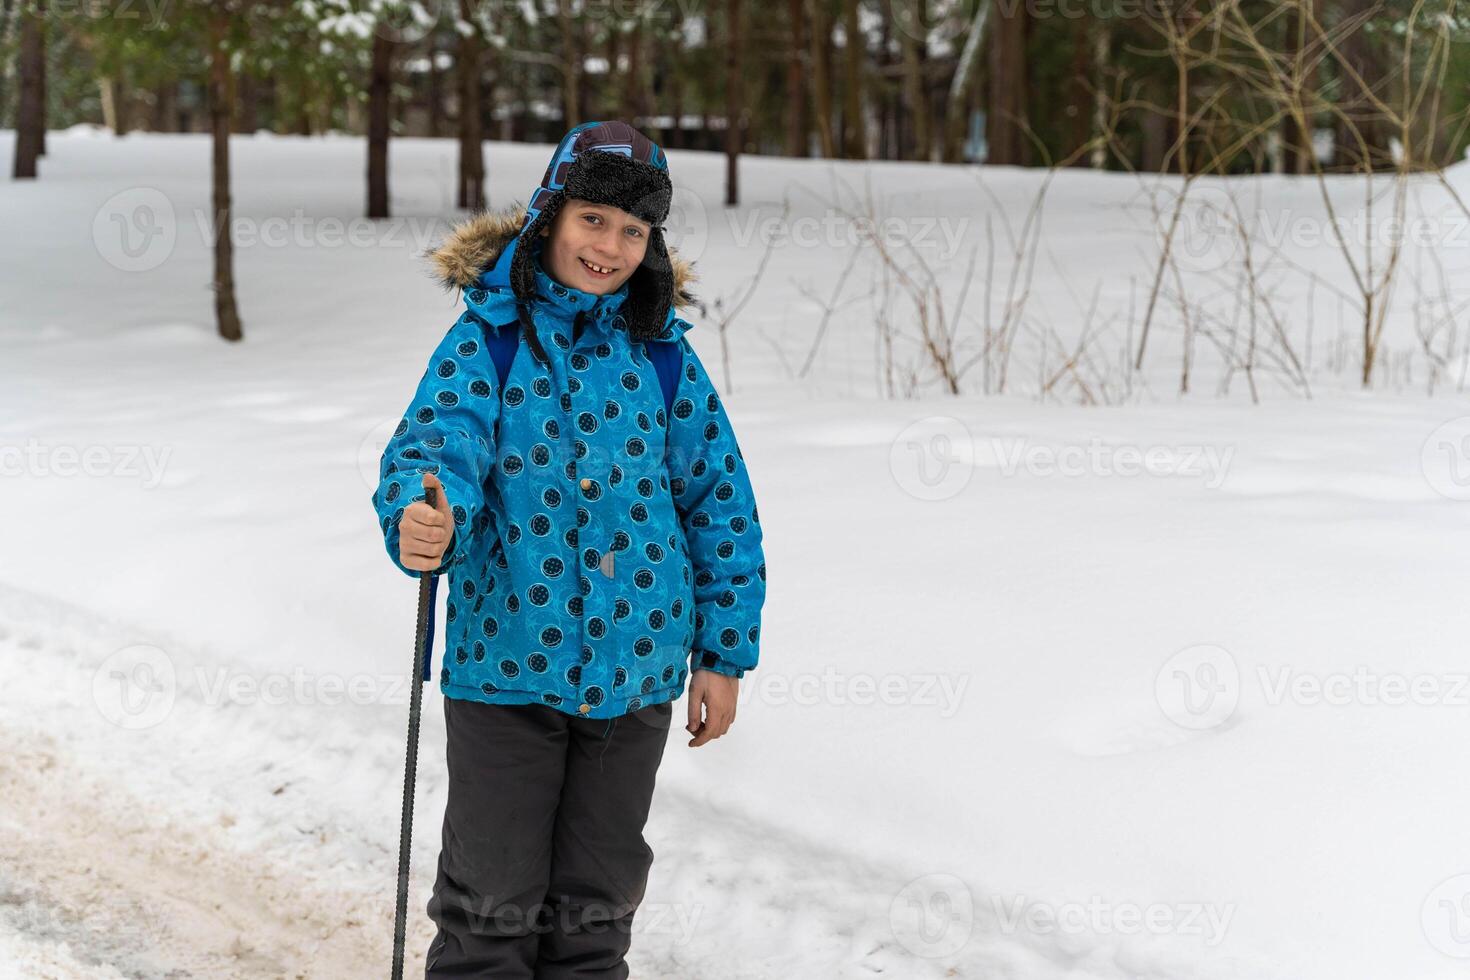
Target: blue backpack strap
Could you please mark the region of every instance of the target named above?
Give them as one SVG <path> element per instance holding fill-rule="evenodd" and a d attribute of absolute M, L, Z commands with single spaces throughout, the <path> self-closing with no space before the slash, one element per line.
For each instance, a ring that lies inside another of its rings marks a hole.
<path fill-rule="evenodd" d="M 666 419 L 671 416 L 673 402 L 679 381 L 679 373 L 682 367 L 682 353 L 676 341 L 647 341 L 645 345 L 645 350 L 656 371 L 663 397 Z"/>
<path fill-rule="evenodd" d="M 484 326 L 482 330 L 487 350 L 495 366 L 500 388 L 503 390 L 519 344 L 520 336 L 519 324 L 514 322 L 496 327 Z"/>

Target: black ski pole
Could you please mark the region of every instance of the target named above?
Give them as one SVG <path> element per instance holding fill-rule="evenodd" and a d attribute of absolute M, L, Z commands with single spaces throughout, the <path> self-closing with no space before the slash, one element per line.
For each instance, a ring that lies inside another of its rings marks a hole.
<path fill-rule="evenodd" d="M 429 655 L 427 636 L 428 621 L 432 611 L 431 581 L 435 573 L 425 570 L 420 577 L 413 671 L 410 676 L 411 688 L 400 836 L 392 970 L 392 980 L 402 980 L 406 934 L 407 900 L 410 871 L 411 836 L 422 697 L 422 677 L 427 671 L 426 659 Z M 425 488 L 426 504 L 437 509 L 437 489 Z"/>

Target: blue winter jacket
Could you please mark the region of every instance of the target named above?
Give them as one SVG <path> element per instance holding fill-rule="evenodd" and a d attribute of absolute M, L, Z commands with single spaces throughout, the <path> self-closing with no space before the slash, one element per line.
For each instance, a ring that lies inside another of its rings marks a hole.
<path fill-rule="evenodd" d="M 737 677 L 756 666 L 766 576 L 759 519 L 746 465 L 715 386 L 684 334 L 691 326 L 670 308 L 662 338 L 675 342 L 682 358 L 669 414 L 654 366 L 618 316 L 629 286 L 603 297 L 560 285 L 536 262 L 537 298 L 530 311 L 550 366 L 540 364 L 522 338 L 502 388 L 485 339 L 495 332 L 518 329 L 516 299 L 504 274 L 522 214 L 482 215 L 460 227 L 437 256 L 441 269 L 499 251 L 499 261 L 463 284 L 466 309 L 434 350 L 418 387 L 382 456 L 374 503 L 393 563 L 411 577 L 399 558 L 398 523 L 408 502 L 424 500 L 421 472 L 436 473 L 453 508 L 454 534 L 440 571 L 449 577 L 441 690 L 448 697 L 502 704 L 541 703 L 581 717 L 611 718 L 680 696 L 691 666 Z"/>

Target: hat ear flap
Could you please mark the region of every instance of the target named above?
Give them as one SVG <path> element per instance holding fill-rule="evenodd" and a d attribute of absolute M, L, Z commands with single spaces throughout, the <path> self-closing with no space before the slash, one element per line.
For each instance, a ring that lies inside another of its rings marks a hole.
<path fill-rule="evenodd" d="M 539 244 L 537 240 L 543 229 L 549 231 L 555 218 L 566 199 L 564 190 L 557 190 L 548 196 L 536 217 L 525 225 L 518 235 L 517 246 L 509 272 L 509 279 L 514 293 L 520 300 L 529 302 L 534 299 L 536 291 L 535 267 L 533 263 L 534 253 Z"/>
<path fill-rule="evenodd" d="M 661 227 L 654 226 L 650 229 L 648 245 L 643 261 L 629 279 L 629 294 L 625 302 L 624 319 L 634 340 L 653 340 L 662 335 L 674 294 L 674 275 Z"/>

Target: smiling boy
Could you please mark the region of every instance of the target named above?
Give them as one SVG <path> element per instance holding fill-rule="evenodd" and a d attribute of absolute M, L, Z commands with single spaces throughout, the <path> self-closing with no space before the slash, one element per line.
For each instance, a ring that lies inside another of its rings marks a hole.
<path fill-rule="evenodd" d="M 688 684 L 687 728 L 693 748 L 726 734 L 735 716 L 739 678 L 756 666 L 765 582 L 761 527 L 744 461 L 718 393 L 684 335 L 692 269 L 669 250 L 662 235 L 673 192 L 663 150 L 623 122 L 578 125 L 563 138 L 526 209 L 477 216 L 456 229 L 432 257 L 443 282 L 463 289 L 466 309 L 435 350 L 411 403 L 383 454 L 374 502 L 389 553 L 403 572 L 447 574 L 445 657 L 439 680 L 445 708 L 449 789 L 437 879 L 428 912 L 439 928 L 427 956 L 427 977 L 626 978 L 631 925 L 654 857 L 642 835 L 676 700 Z M 439 490 L 437 509 L 423 502 L 429 487 Z"/>

